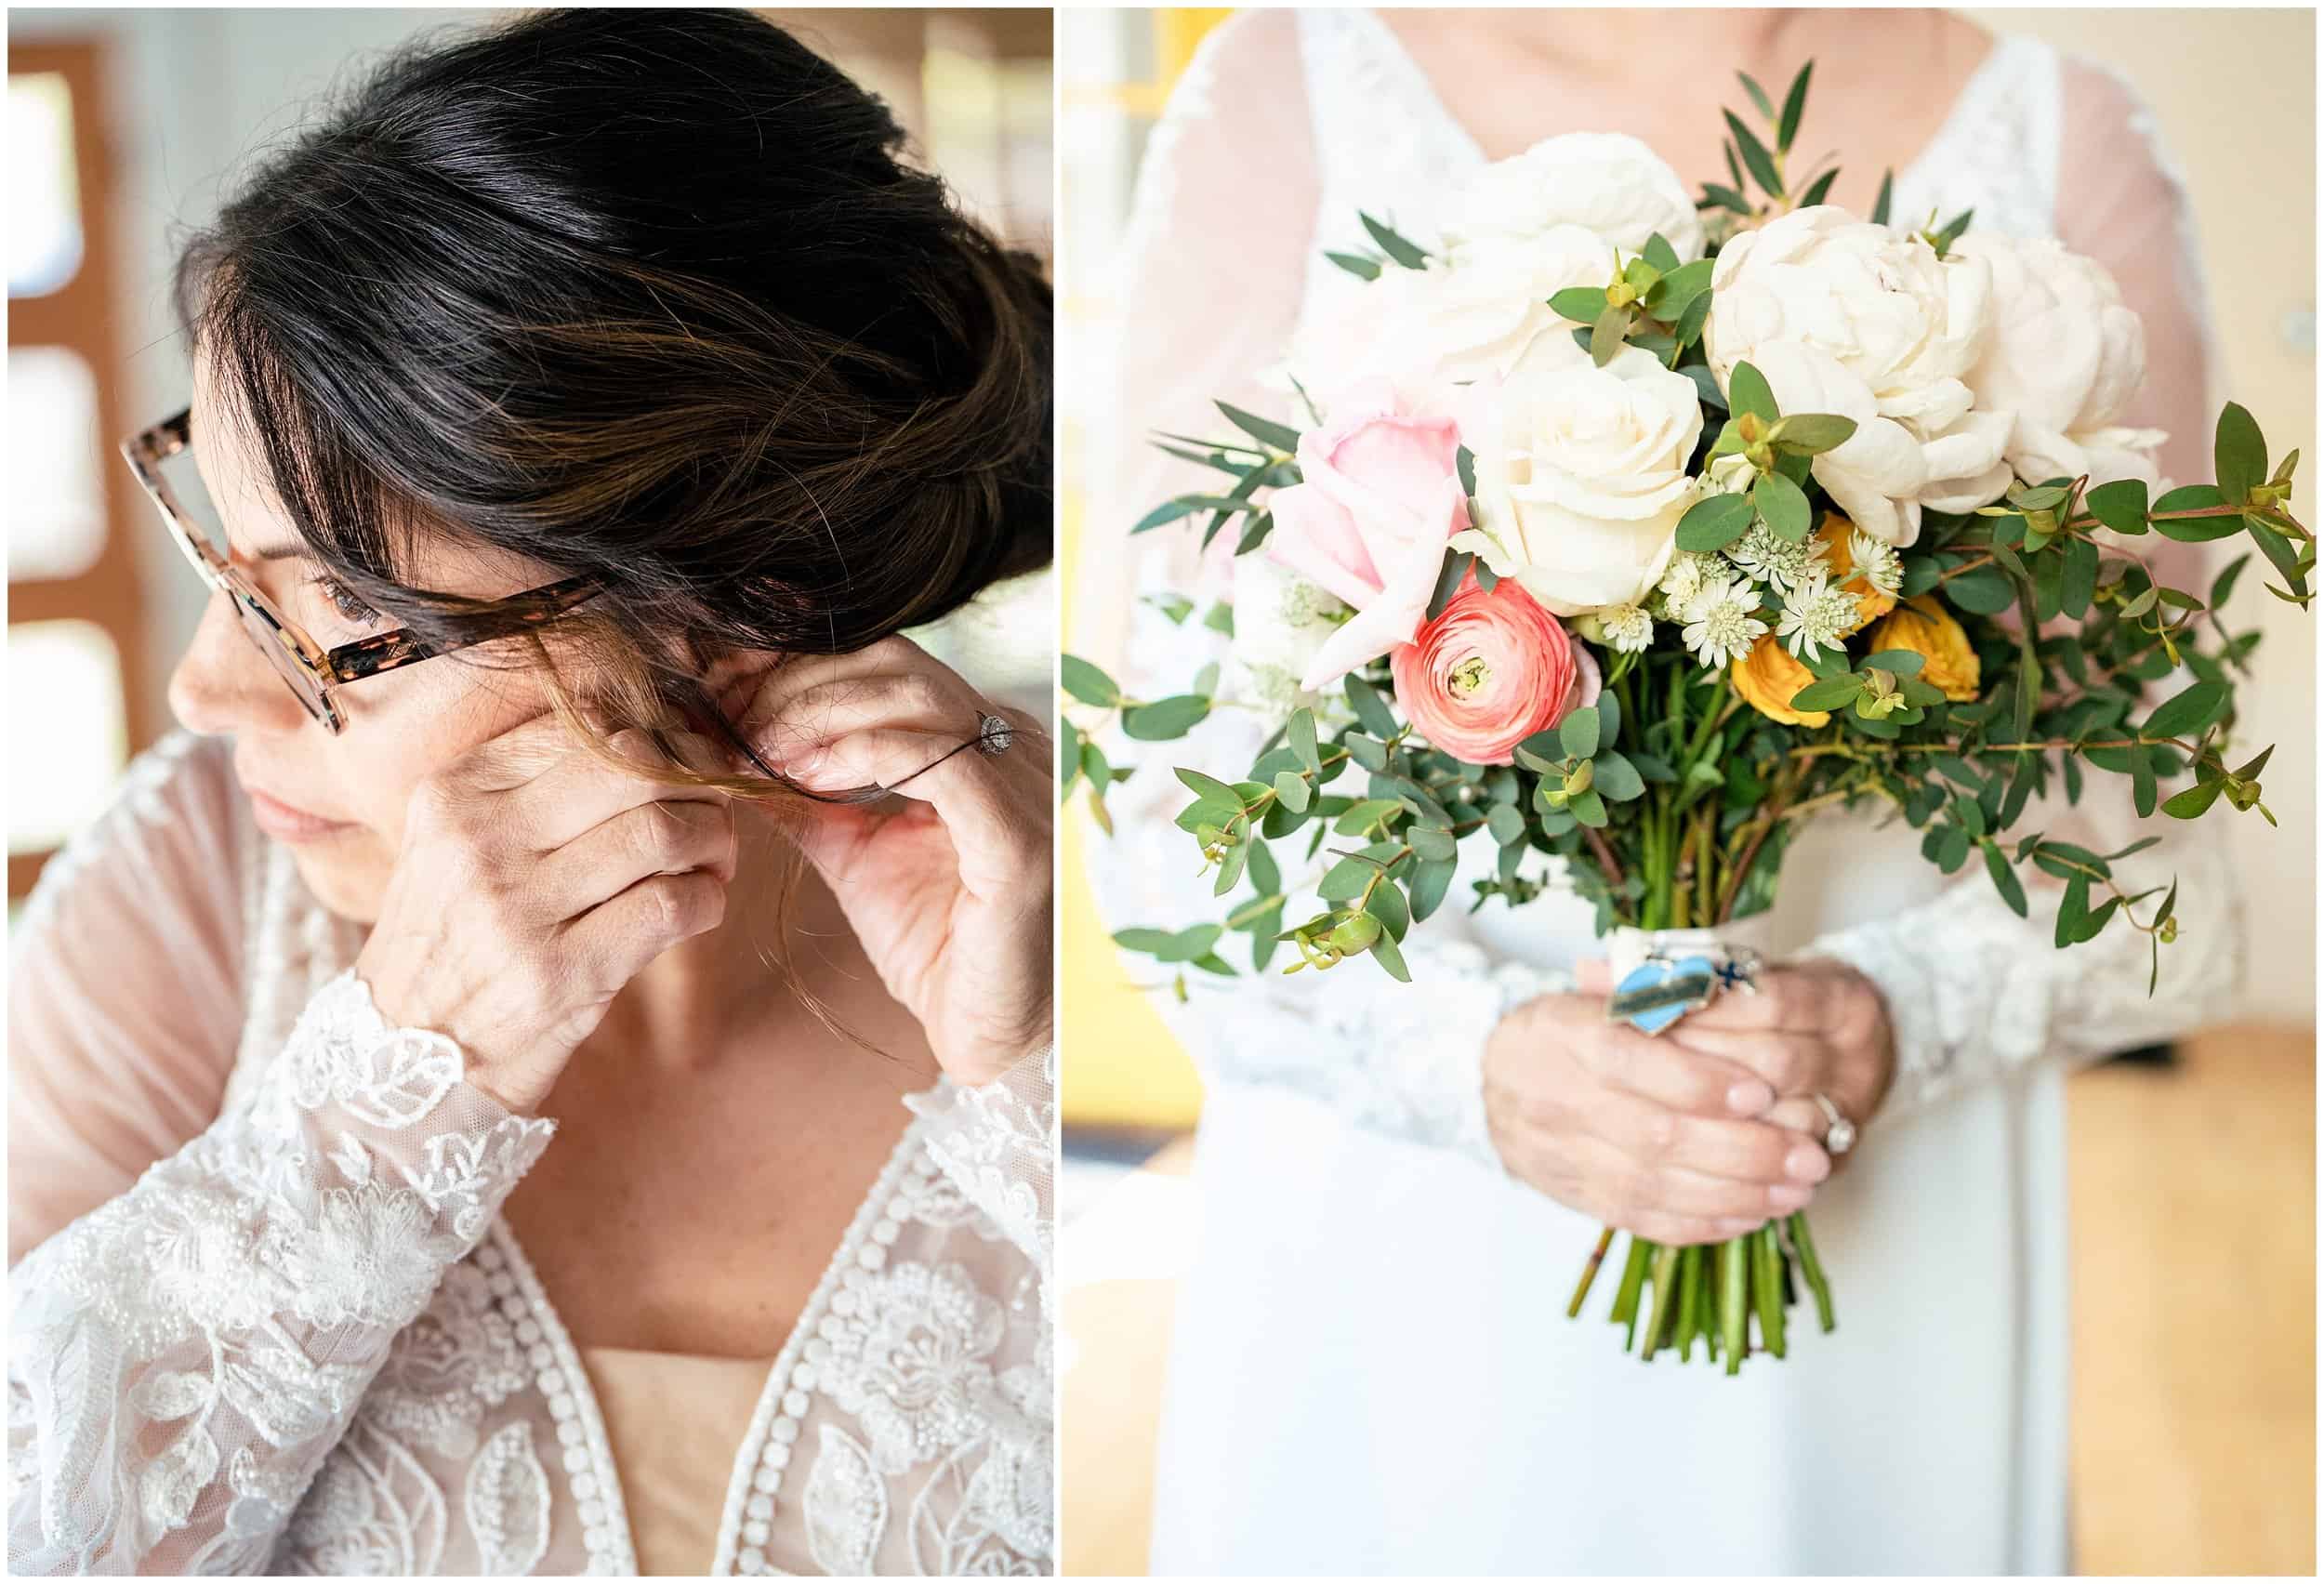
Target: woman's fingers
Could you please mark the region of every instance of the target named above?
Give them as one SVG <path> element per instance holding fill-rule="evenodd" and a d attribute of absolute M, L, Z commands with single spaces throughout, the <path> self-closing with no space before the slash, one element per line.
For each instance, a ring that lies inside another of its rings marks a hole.
<path fill-rule="evenodd" d="M 1600 1039 L 1577 1042 L 1577 1052 L 1583 1064 L 1608 1084 L 1676 1111 L 1707 1117 L 1759 1117 L 1775 1101 L 1777 1089 L 1753 1069 L 1718 1053 L 1700 1051 L 1670 1043 L 1670 1036 L 1653 1038 L 1623 1026 L 1609 1026 Z"/>
<path fill-rule="evenodd" d="M 640 879 L 569 921 L 561 931 L 564 945 L 587 965 L 596 983 L 623 984 L 676 942 L 716 929 L 723 920 L 728 888 L 725 882 L 708 870 L 698 869 L 680 874 L 658 874 Z"/>
<path fill-rule="evenodd" d="M 632 769 L 626 772 L 580 744 L 571 744 L 568 755 L 530 782 L 509 810 L 510 836 L 536 853 L 551 853 L 627 811 L 656 800 L 727 804 L 727 793 L 666 779 L 670 761 L 647 733 L 635 729 L 616 732 L 605 739 L 604 746 Z M 704 739 L 686 733 L 665 733 L 661 735 L 686 767 L 706 771 L 719 767 L 716 750 Z"/>
<path fill-rule="evenodd" d="M 1600 1187 L 1600 1193 L 1632 1213 L 1654 1213 L 1720 1220 L 1739 1220 L 1753 1224 L 1805 1207 L 1814 1195 L 1813 1187 L 1800 1182 L 1762 1183 L 1712 1175 L 1678 1163 L 1648 1164 L 1632 1161 L 1604 1142 L 1590 1140 L 1576 1149 L 1576 1161 Z"/>
<path fill-rule="evenodd" d="M 1821 1086 L 1832 1064 L 1834 1055 L 1824 1035 L 1783 1030 L 1743 1030 L 1698 1025 L 1692 1016 L 1682 1021 L 1662 1037 L 1699 1059 L 1721 1062 L 1743 1070 L 1763 1082 L 1776 1096 L 1804 1094 Z"/>
<path fill-rule="evenodd" d="M 997 763 L 999 759 L 1037 750 L 1025 731 L 1003 756 L 985 753 L 972 732 L 952 736 L 894 727 L 855 732 L 789 772 L 799 784 L 813 791 L 836 791 L 874 785 L 931 805 L 953 841 L 963 886 L 978 897 L 989 897 L 1024 879 L 1031 865 L 1046 865 L 1050 858 L 1042 823 L 1048 805 L 1036 789 L 1014 785 Z"/>
<path fill-rule="evenodd" d="M 1766 1185 L 1789 1182 L 1813 1185 L 1829 1175 L 1829 1159 L 1819 1144 L 1791 1130 L 1758 1121 L 1717 1120 L 1684 1115 L 1616 1089 L 1603 1091 L 1598 1131 L 1636 1162 L 1656 1166 L 1674 1164 L 1711 1175 Z"/>
<path fill-rule="evenodd" d="M 640 881 L 654 876 L 700 871 L 727 885 L 734 878 L 737 862 L 736 828 L 732 804 L 720 800 L 648 800 L 620 811 L 576 838 L 542 856 L 535 869 L 542 893 L 559 918 L 574 918 Z"/>

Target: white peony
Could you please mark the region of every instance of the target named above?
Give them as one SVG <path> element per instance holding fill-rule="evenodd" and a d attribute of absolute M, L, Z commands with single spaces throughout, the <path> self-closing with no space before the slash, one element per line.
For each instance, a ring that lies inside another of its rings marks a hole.
<path fill-rule="evenodd" d="M 2014 421 L 2006 454 L 2017 476 L 2031 482 L 2089 475 L 2093 485 L 2135 477 L 2155 489 L 2159 483 L 2156 451 L 2167 437 L 2161 430 L 2117 426 L 2115 420 L 2136 395 L 2145 376 L 2145 328 L 2106 268 L 2048 238 L 2017 240 L 1996 232 L 1972 231 L 1955 243 L 1952 252 L 1986 261 L 1992 273 L 1991 331 L 1979 360 L 1965 376 L 1979 408 L 2011 412 Z"/>
<path fill-rule="evenodd" d="M 1918 536 L 1921 508 L 1964 511 L 1996 499 L 2011 482 L 2003 453 L 2011 432 L 2011 414 L 1980 407 L 1964 377 L 1978 360 L 1988 328 L 1991 267 L 1977 256 L 1939 257 L 1925 238 L 1859 220 L 1835 205 L 1794 210 L 1726 244 L 1718 257 L 1704 345 L 1723 390 L 1736 363 L 1749 361 L 1764 376 L 1782 413 L 1834 413 L 1855 420 L 1856 430 L 1847 442 L 1815 457 L 1814 476 L 1858 527 L 1887 543 L 1909 546 Z"/>
<path fill-rule="evenodd" d="M 1636 255 L 1657 231 L 1670 243 L 1682 263 L 1701 257 L 1705 242 L 1697 211 L 1676 173 L 1644 142 L 1625 134 L 1571 133 L 1545 139 L 1521 154 L 1493 164 L 1472 177 L 1452 199 L 1443 231 L 1455 258 L 1500 242 L 1531 242 L 1569 228 L 1595 236 L 1604 247 Z M 1602 252 L 1595 279 L 1584 284 L 1603 284 L 1613 275 L 1611 254 Z"/>
<path fill-rule="evenodd" d="M 1474 455 L 1480 525 L 1452 536 L 1454 548 L 1476 551 L 1495 573 L 1514 577 L 1547 609 L 1563 617 L 1618 605 L 1643 605 L 1670 562 L 1677 521 L 1698 496 L 1685 468 L 1702 427 L 1697 387 L 1640 348 L 1624 348 L 1603 368 L 1527 358 L 1503 379 L 1482 382 L 1463 393 L 1459 405 L 1462 440 Z"/>
<path fill-rule="evenodd" d="M 1235 558 L 1231 602 L 1235 616 L 1230 655 L 1240 684 L 1236 696 L 1287 712 L 1296 706 L 1299 685 L 1325 642 L 1352 614 L 1342 602 L 1264 553 L 1251 553 Z"/>

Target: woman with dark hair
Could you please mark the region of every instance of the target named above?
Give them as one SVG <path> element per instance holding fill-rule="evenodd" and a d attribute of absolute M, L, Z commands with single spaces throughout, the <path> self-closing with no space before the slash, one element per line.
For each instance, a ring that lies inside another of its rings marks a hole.
<path fill-rule="evenodd" d="M 182 257 L 178 297 L 193 359 L 192 405 L 124 448 L 212 600 L 169 690 L 186 728 L 133 766 L 122 800 L 46 871 L 20 926 L 11 1002 L 10 1571 L 446 1574 L 1049 1571 L 1051 1556 L 1050 751 L 1042 721 L 988 699 L 907 637 L 1050 557 L 1050 300 L 1037 268 L 962 217 L 880 103 L 782 30 L 745 12 L 570 11 L 403 51 L 254 174 Z"/>

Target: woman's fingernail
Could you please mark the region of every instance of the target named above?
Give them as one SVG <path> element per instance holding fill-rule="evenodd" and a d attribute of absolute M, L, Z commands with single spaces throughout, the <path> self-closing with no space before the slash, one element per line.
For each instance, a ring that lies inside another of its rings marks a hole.
<path fill-rule="evenodd" d="M 1785 1162 L 1788 1174 L 1800 1181 L 1811 1183 L 1822 1181 L 1829 1171 L 1829 1162 L 1823 1151 L 1811 1144 L 1802 1144 L 1794 1147 L 1789 1154 Z"/>
<path fill-rule="evenodd" d="M 1774 1095 L 1770 1086 L 1759 1078 L 1737 1081 L 1727 1092 L 1727 1101 L 1731 1110 L 1738 1115 L 1754 1116 L 1762 1115 L 1773 1104 Z"/>
<path fill-rule="evenodd" d="M 1778 1211 L 1787 1212 L 1802 1208 L 1811 1201 L 1813 1195 L 1809 1188 L 1798 1186 L 1780 1185 L 1769 1189 L 1768 1195 L 1771 1205 Z"/>

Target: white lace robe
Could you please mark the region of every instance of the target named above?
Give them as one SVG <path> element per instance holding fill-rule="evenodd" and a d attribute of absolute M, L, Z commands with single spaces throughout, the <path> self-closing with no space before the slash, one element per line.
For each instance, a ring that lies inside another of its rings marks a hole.
<path fill-rule="evenodd" d="M 9 1571 L 461 1575 L 636 1572 L 620 1478 L 576 1352 L 498 1209 L 555 1133 L 551 1120 L 514 1116 L 464 1079 L 461 1051 L 441 1036 L 387 1026 L 350 969 L 361 934 L 307 893 L 288 855 L 252 828 L 222 740 L 177 736 L 139 759 L 116 806 L 49 866 L 17 931 L 10 1011 Z M 1053 1059 L 1046 1054 L 982 1089 L 942 1085 L 908 1099 L 900 1138 L 775 1362 L 732 1468 L 715 1573 L 1047 1573 L 1053 1554 L 1050 1221 Z"/>
<path fill-rule="evenodd" d="M 2121 930 L 2063 953 L 2050 944 L 2053 891 L 2019 920 L 1975 866 L 1950 883 L 1917 856 L 1917 832 L 1829 818 L 1793 842 L 1776 910 L 1731 932 L 1768 949 L 1842 957 L 1880 984 L 1895 1022 L 1901 1072 L 1855 1162 L 1812 1211 L 1842 1326 L 1731 1381 L 1626 1358 L 1602 1325 L 1563 1318 L 1596 1224 L 1506 1178 L 1486 1131 L 1478 1063 L 1492 1025 L 1600 947 L 1573 898 L 1465 913 L 1470 880 L 1493 873 L 1490 839 L 1471 838 L 1447 905 L 1406 938 L 1409 988 L 1358 961 L 1324 976 L 1192 977 L 1191 1000 L 1163 1009 L 1207 1079 L 1195 1175 L 1201 1234 L 1178 1300 L 1155 1522 L 1155 1572 L 2054 1572 L 2066 1564 L 2064 1200 L 2060 1081 L 2065 1063 L 2169 1036 L 2223 1013 L 2238 982 L 2240 927 L 2231 874 L 2208 826 L 2149 822 L 2166 842 L 2123 866 L 2130 889 L 2178 876 L 2183 930 L 2150 1000 L 2145 937 Z M 1111 410 L 1093 421 L 1105 486 L 1090 531 L 1123 553 L 1088 555 L 1073 644 L 1144 698 L 1183 691 L 1208 638 L 1137 600 L 1160 589 L 1223 591 L 1176 529 L 1111 539 L 1165 494 L 1208 485 L 1144 443 L 1150 431 L 1219 432 L 1211 396 L 1290 417 L 1287 402 L 1255 376 L 1355 284 L 1321 255 L 1365 248 L 1359 206 L 1427 242 L 1437 203 L 1485 158 L 1387 27 L 1368 11 L 1244 12 L 1209 35 L 1151 139 L 1113 297 L 1125 308 Z M 1895 190 L 1897 216 L 1975 206 L 1980 227 L 2062 237 L 2112 269 L 2150 333 L 2147 396 L 2132 420 L 2172 430 L 2164 471 L 2209 478 L 2202 284 L 2186 243 L 2185 201 L 2135 99 L 2119 81 L 2026 38 L 2002 38 Z M 1109 925 L 1182 926 L 1220 917 L 1174 814 L 1185 799 L 1169 769 L 1247 765 L 1260 744 L 1249 712 L 1220 710 L 1185 743 L 1107 745 L 1142 770 L 1109 799 L 1118 835 L 1086 844 Z M 2035 809 L 2024 825 L 2113 850 L 2132 815 L 2118 778 L 2093 773 L 2081 810 Z M 1575 129 L 1544 105 L 1540 135 Z"/>

